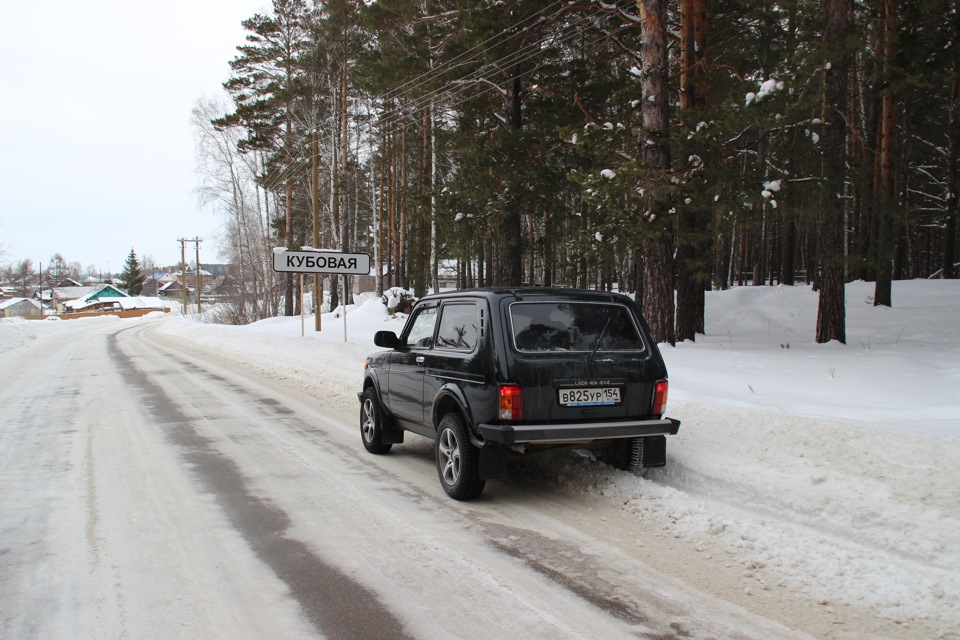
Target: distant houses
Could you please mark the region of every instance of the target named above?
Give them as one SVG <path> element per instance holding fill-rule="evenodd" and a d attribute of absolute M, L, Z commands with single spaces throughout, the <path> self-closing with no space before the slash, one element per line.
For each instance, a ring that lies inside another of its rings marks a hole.
<path fill-rule="evenodd" d="M 131 296 L 117 285 L 116 281 L 104 281 L 94 276 L 86 276 L 81 282 L 71 278 L 48 279 L 38 288 L 36 284 L 24 286 L 14 282 L 4 282 L 0 292 L 0 303 L 3 303 L 1 317 L 39 317 L 55 314 L 65 317 L 69 314 L 116 313 L 131 314 L 139 310 L 167 309 L 171 302 L 186 299 L 188 304 L 197 302 L 197 271 L 170 271 L 147 272 L 140 296 Z M 234 267 L 226 264 L 213 264 L 200 269 L 199 284 L 204 300 L 216 301 L 237 295 L 239 288 L 233 275 Z"/>
<path fill-rule="evenodd" d="M 169 312 L 169 307 L 157 296 L 131 296 L 116 286 L 109 284 L 101 284 L 94 286 L 83 286 L 72 280 L 61 280 L 56 284 L 63 285 L 38 290 L 34 293 L 33 298 L 0 296 L 0 317 L 7 318 L 16 317 L 30 319 L 37 319 L 54 314 L 62 318 L 73 318 L 108 314 L 129 317 L 141 316 L 154 311 Z"/>
<path fill-rule="evenodd" d="M 57 286 L 39 290 L 33 296 L 50 309 L 55 309 L 56 313 L 68 311 L 73 311 L 76 304 L 83 304 L 89 301 L 97 301 L 103 298 L 114 298 L 127 297 L 127 294 L 115 286 L 108 284 L 103 284 L 95 286 L 83 286 L 76 284 L 72 286 Z M 62 280 L 59 284 L 66 284 Z"/>
<path fill-rule="evenodd" d="M 184 272 L 158 272 L 148 275 L 144 282 L 143 295 L 155 296 L 163 299 L 180 300 L 184 299 L 184 288 L 186 288 L 186 297 L 188 302 L 196 302 L 197 276 L 197 271 Z M 210 269 L 201 268 L 199 276 L 201 293 L 204 298 L 216 299 L 225 296 L 236 295 L 240 288 L 232 274 L 233 270 L 232 265 L 210 265 Z"/>

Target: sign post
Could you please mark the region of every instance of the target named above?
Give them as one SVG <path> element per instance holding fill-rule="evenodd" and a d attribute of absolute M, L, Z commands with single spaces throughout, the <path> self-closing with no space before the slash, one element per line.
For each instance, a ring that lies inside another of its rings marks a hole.
<path fill-rule="evenodd" d="M 368 254 L 358 254 L 324 250 L 309 250 L 293 251 L 280 247 L 273 250 L 273 269 L 278 272 L 306 273 L 339 275 L 344 278 L 348 275 L 369 275 L 370 269 L 370 258 Z M 346 312 L 347 300 L 344 300 L 344 341 L 347 341 L 346 328 Z M 315 300 L 315 313 L 320 314 L 320 303 Z"/>

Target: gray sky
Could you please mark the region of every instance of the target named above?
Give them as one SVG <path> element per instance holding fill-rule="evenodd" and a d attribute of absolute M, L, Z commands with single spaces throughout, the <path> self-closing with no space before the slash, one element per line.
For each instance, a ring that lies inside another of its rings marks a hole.
<path fill-rule="evenodd" d="M 239 22 L 258 12 L 265 13 L 272 4 L 264 0 L 170 0 L 160 3 L 143 3 L 126 0 L 52 0 L 46 1 L 0 0 L 0 245 L 3 263 L 29 259 L 46 264 L 57 251 L 67 260 L 119 272 L 132 246 L 141 258 L 150 256 L 161 265 L 180 261 L 179 237 L 202 237 L 201 262 L 217 262 L 219 218 L 211 211 L 198 208 L 193 135 L 190 124 L 191 112 L 198 97 L 222 95 L 221 83 L 229 77 L 229 64 L 246 35 Z"/>

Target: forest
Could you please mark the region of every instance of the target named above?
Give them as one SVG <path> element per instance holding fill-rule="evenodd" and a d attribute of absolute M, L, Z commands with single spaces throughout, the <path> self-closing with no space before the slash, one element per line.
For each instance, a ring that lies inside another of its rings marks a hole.
<path fill-rule="evenodd" d="M 229 231 L 226 250 L 245 284 L 237 307 L 240 322 L 296 312 L 298 279 L 271 271 L 271 251 L 276 246 L 325 248 L 371 255 L 378 293 L 399 286 L 421 296 L 439 286 L 441 264 L 452 270 L 457 287 L 543 285 L 617 290 L 634 294 L 659 342 L 694 340 L 703 329 L 705 291 L 736 286 L 811 284 L 820 294 L 816 342 L 845 341 L 844 284 L 858 279 L 876 283 L 873 304 L 892 306 L 891 281 L 912 278 L 957 278 L 957 214 L 960 86 L 960 0 L 676 0 L 583 1 L 383 0 L 374 2 L 273 0 L 271 13 L 245 19 L 246 41 L 237 47 L 223 100 L 200 99 L 194 112 L 202 202 L 215 208 Z M 351 296 L 334 283 L 330 305 Z"/>

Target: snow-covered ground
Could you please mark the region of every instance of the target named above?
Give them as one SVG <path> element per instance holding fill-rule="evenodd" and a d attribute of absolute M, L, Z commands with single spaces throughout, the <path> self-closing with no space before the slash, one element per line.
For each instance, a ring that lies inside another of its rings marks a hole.
<path fill-rule="evenodd" d="M 698 556 L 697 568 L 736 567 L 743 576 L 742 597 L 777 589 L 825 607 L 852 607 L 898 623 L 904 630 L 921 627 L 940 637 L 960 637 L 960 400 L 960 281 L 894 282 L 893 308 L 874 308 L 871 282 L 847 285 L 847 345 L 813 343 L 818 296 L 807 287 L 745 287 L 707 294 L 706 335 L 675 347 L 661 346 L 672 379 L 667 414 L 683 421 L 679 435 L 668 440 L 668 466 L 641 479 L 575 454 L 524 468 L 522 478 L 596 504 L 598 511 L 637 525 L 652 523 L 663 537 L 684 541 Z M 160 325 L 163 333 L 240 363 L 250 371 L 323 399 L 345 416 L 355 414 L 364 356 L 372 350 L 372 334 L 381 328 L 399 332 L 404 318 L 390 318 L 378 300 L 370 299 L 347 309 L 346 342 L 342 315 L 324 314 L 322 333 L 313 332 L 313 318 L 276 318 L 243 327 L 213 325 L 178 317 Z M 0 353 L 42 336 L 65 330 L 67 322 L 0 322 Z M 857 628 L 846 628 L 847 637 L 858 637 Z"/>

